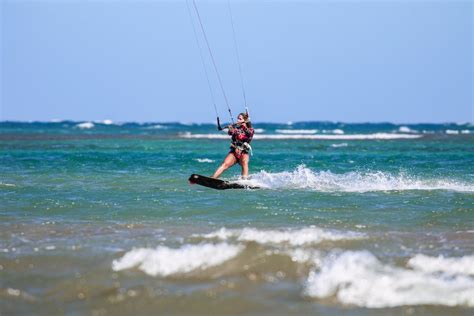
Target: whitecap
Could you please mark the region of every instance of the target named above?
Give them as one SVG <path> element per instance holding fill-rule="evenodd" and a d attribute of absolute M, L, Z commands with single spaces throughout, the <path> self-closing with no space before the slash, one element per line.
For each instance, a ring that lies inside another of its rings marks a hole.
<path fill-rule="evenodd" d="M 418 131 L 410 128 L 406 126 L 400 126 L 398 130 L 401 133 L 418 133 Z"/>
<path fill-rule="evenodd" d="M 445 130 L 445 133 L 451 135 L 455 135 L 459 134 L 459 131 L 457 130 L 453 130 L 447 129 L 449 130 Z"/>
<path fill-rule="evenodd" d="M 372 253 L 365 251 L 348 251 L 338 254 L 332 254 L 323 261 L 321 267 L 310 272 L 306 283 L 305 294 L 311 297 L 324 298 L 335 296 L 340 303 L 370 308 L 380 308 L 410 305 L 474 306 L 474 280 L 466 276 L 455 276 L 440 274 L 433 274 L 382 264 Z"/>
<path fill-rule="evenodd" d="M 82 122 L 84 123 L 80 123 L 74 126 L 77 128 L 82 129 L 90 129 L 95 127 L 95 125 L 91 122 Z"/>
<path fill-rule="evenodd" d="M 433 257 L 419 254 L 409 260 L 407 264 L 411 267 L 418 270 L 431 273 L 436 272 L 442 272 L 452 274 L 459 274 L 474 275 L 474 256 L 465 256 L 457 258 L 453 257 L 451 258 L 447 258 L 443 256 Z"/>
<path fill-rule="evenodd" d="M 316 129 L 276 129 L 275 131 L 276 133 L 285 134 L 314 134 L 318 132 L 318 130 Z"/>
<path fill-rule="evenodd" d="M 338 144 L 331 144 L 331 147 L 335 148 L 346 147 L 349 145 L 346 143 L 340 143 Z"/>
<path fill-rule="evenodd" d="M 216 161 L 211 159 L 205 158 L 198 158 L 194 160 L 198 161 L 200 163 L 212 163 Z"/>
<path fill-rule="evenodd" d="M 265 129 L 261 128 L 258 128 L 254 129 L 254 132 L 257 133 L 264 133 L 265 131 Z"/>
<path fill-rule="evenodd" d="M 145 127 L 148 129 L 167 129 L 168 127 L 164 125 L 158 124 L 156 124 L 151 126 Z"/>
<path fill-rule="evenodd" d="M 225 240 L 234 239 L 238 241 L 251 242 L 256 242 L 262 244 L 286 244 L 296 246 L 315 244 L 325 241 L 330 241 L 351 240 L 364 238 L 364 234 L 353 232 L 343 232 L 324 230 L 311 225 L 310 227 L 294 230 L 290 229 L 278 230 L 260 230 L 255 228 L 231 229 L 222 228 L 214 232 L 200 236 L 204 238 Z"/>
<path fill-rule="evenodd" d="M 327 134 L 332 134 L 341 135 L 345 134 L 343 130 L 341 129 L 334 129 L 332 130 L 322 130 L 322 133 Z"/>
<path fill-rule="evenodd" d="M 148 248 L 144 248 L 134 249 L 128 252 L 121 258 L 113 261 L 112 268 L 115 272 L 136 267 L 147 274 L 154 276 L 166 276 L 189 272 L 197 270 L 204 270 L 211 267 L 219 265 L 237 256 L 243 250 L 243 246 L 237 245 L 230 245 L 225 243 L 215 244 L 208 244 L 189 245 L 185 245 L 180 248 L 172 248 L 161 246 L 154 249 Z"/>

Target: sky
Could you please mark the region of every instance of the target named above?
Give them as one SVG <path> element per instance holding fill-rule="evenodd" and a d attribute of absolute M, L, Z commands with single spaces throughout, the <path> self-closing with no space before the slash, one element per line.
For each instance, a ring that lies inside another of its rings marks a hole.
<path fill-rule="evenodd" d="M 243 85 L 252 120 L 263 122 L 316 121 L 416 123 L 421 122 L 474 122 L 473 73 L 473 28 L 474 6 L 473 1 L 400 1 L 328 1 L 230 1 L 236 36 L 237 52 L 234 45 L 231 20 L 227 1 L 196 1 L 197 5 L 232 112 L 237 113 L 245 109 L 238 64 L 242 69 Z M 198 28 L 198 47 L 192 25 L 198 26 L 195 11 L 190 18 L 186 1 L 120 0 L 87 1 L 69 0 L 0 0 L 0 120 L 41 121 L 69 119 L 78 121 L 95 120 L 154 122 L 212 122 L 216 117 L 204 70 L 208 71 L 218 112 L 225 121 L 228 117 L 226 105 L 201 34 Z M 200 47 L 204 57 L 204 68 L 200 58 Z"/>

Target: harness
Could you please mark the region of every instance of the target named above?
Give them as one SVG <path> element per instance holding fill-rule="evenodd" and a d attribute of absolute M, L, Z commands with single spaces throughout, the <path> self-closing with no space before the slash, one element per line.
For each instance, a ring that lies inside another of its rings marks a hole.
<path fill-rule="evenodd" d="M 233 148 L 234 148 L 234 154 L 238 160 L 239 159 L 240 159 L 243 153 L 251 153 L 249 154 L 253 156 L 253 153 L 251 145 L 247 142 L 232 141 L 230 146 Z"/>

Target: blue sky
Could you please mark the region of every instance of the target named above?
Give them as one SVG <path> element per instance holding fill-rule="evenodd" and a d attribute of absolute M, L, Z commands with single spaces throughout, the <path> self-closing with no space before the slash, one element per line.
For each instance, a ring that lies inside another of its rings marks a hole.
<path fill-rule="evenodd" d="M 248 103 L 254 120 L 272 122 L 323 120 L 351 122 L 386 121 L 403 123 L 426 122 L 473 122 L 473 26 L 474 4 L 470 1 L 347 1 L 232 1 L 232 9 Z M 185 1 L 67 1 L 43 1 L 1 0 L 1 120 L 41 120 L 62 119 L 83 120 L 212 122 L 215 115 Z M 243 109 L 243 100 L 229 14 L 226 1 L 196 1 L 222 78 L 225 90 L 235 114 Z M 208 57 L 204 56 L 221 117 L 226 118 L 226 107 Z"/>

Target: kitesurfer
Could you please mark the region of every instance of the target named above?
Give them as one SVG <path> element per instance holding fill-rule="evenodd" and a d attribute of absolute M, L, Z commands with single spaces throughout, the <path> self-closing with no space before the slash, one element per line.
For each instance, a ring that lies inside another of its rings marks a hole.
<path fill-rule="evenodd" d="M 233 125 L 228 125 L 228 133 L 232 138 L 230 150 L 220 167 L 214 172 L 213 178 L 218 178 L 223 172 L 237 163 L 241 164 L 242 172 L 241 172 L 243 180 L 248 177 L 248 173 L 249 153 L 252 149 L 250 145 L 254 134 L 254 130 L 250 121 L 248 113 L 240 113 L 237 118 L 237 123 Z"/>

